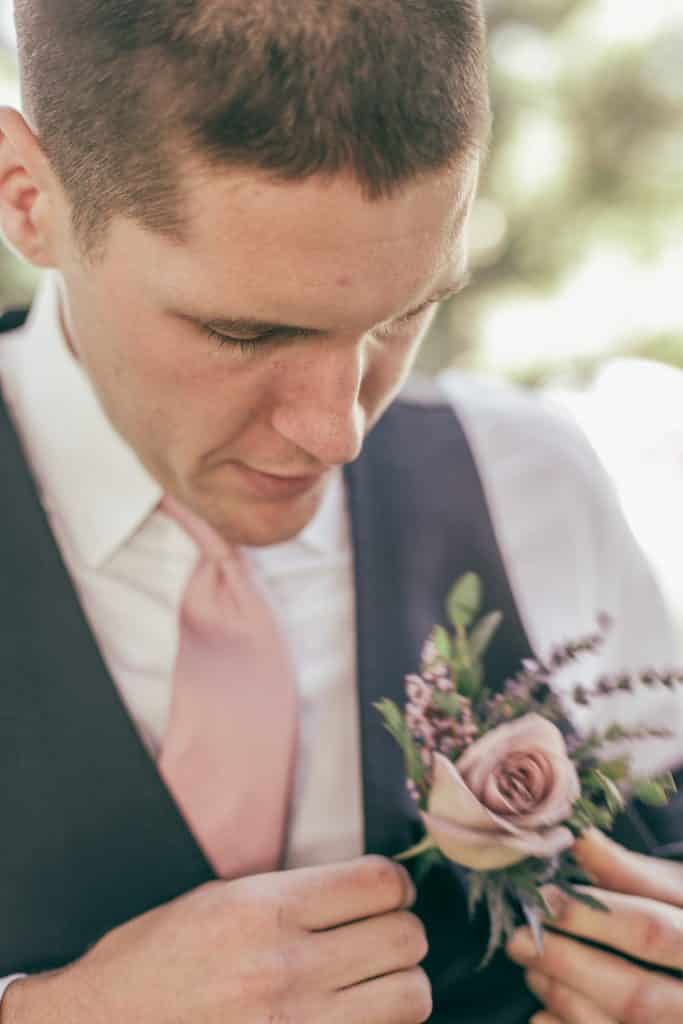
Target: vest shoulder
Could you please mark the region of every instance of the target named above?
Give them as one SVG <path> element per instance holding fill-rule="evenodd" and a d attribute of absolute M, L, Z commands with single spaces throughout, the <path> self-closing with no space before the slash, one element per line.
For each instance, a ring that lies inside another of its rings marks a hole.
<path fill-rule="evenodd" d="M 528 391 L 492 377 L 456 370 L 449 370 L 433 378 L 416 377 L 410 379 L 397 400 L 399 408 L 413 410 L 413 419 L 423 410 L 427 432 L 430 409 L 450 407 L 465 433 L 479 463 L 515 466 L 516 471 L 523 469 L 571 477 L 593 485 L 602 475 L 598 460 L 585 435 L 564 409 L 553 404 L 541 394 Z"/>
<path fill-rule="evenodd" d="M 450 369 L 438 377 L 437 384 L 450 402 L 475 450 L 493 457 L 499 466 L 507 464 L 517 472 L 523 470 L 548 474 L 548 481 L 557 478 L 566 480 L 573 479 L 574 483 L 592 488 L 604 479 L 604 472 L 586 435 L 564 410 L 541 392 L 533 392 L 497 379 Z"/>

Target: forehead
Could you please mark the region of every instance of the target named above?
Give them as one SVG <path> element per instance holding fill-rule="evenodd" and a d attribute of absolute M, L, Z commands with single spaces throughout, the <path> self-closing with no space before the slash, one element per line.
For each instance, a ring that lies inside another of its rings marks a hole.
<path fill-rule="evenodd" d="M 286 320 L 305 304 L 312 317 L 341 313 L 351 291 L 357 306 L 367 300 L 369 313 L 385 301 L 389 306 L 398 299 L 439 284 L 440 275 L 446 276 L 454 261 L 463 261 L 465 222 L 475 188 L 478 168 L 474 160 L 411 184 L 390 198 L 368 200 L 354 180 L 345 176 L 284 183 L 272 181 L 259 172 L 189 168 L 184 179 L 187 235 L 178 246 L 159 236 L 146 235 L 139 244 L 152 246 L 147 262 L 165 267 L 164 283 L 182 297 L 191 286 L 194 304 L 236 303 L 252 316 L 278 316 Z"/>

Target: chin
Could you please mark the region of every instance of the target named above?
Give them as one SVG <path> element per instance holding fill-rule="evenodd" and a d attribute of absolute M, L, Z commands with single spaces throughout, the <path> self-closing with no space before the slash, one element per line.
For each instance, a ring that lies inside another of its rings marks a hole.
<path fill-rule="evenodd" d="M 222 508 L 218 511 L 214 503 L 211 515 L 207 509 L 204 516 L 229 543 L 249 547 L 264 547 L 284 543 L 295 538 L 313 519 L 320 505 L 322 494 L 317 492 L 291 502 L 265 503 L 250 503 L 241 507 L 235 516 L 225 516 Z"/>

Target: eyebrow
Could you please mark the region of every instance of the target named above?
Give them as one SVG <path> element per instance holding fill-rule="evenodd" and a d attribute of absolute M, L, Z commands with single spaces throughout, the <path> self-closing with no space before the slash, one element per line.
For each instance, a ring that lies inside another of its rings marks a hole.
<path fill-rule="evenodd" d="M 176 312 L 182 319 L 189 320 L 227 334 L 234 333 L 247 333 L 255 336 L 272 334 L 276 332 L 299 336 L 318 337 L 330 334 L 329 330 L 317 328 L 302 327 L 278 321 L 263 321 L 254 319 L 219 316 L 206 316 Z M 389 323 L 416 315 L 432 305 L 437 304 L 460 293 L 470 282 L 471 277 L 470 273 L 464 273 L 456 282 L 435 292 L 431 297 L 420 304 L 405 311 L 385 323 Z"/>

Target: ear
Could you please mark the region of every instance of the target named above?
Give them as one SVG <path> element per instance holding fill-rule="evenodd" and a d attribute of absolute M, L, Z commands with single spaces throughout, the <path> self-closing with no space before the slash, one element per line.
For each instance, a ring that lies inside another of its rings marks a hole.
<path fill-rule="evenodd" d="M 35 135 L 23 116 L 14 108 L 0 107 L 0 228 L 8 244 L 22 257 L 38 267 L 55 267 L 55 251 L 56 221 L 55 200 L 58 194 L 56 179 Z"/>

